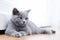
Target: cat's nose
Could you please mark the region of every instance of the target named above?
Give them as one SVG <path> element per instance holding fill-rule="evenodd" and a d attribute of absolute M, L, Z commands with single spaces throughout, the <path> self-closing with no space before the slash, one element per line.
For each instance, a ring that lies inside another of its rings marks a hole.
<path fill-rule="evenodd" d="M 22 22 L 25 23 L 25 21 Z"/>

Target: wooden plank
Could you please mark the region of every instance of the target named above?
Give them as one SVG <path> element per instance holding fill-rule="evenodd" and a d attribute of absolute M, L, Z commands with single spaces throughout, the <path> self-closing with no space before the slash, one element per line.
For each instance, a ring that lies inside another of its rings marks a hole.
<path fill-rule="evenodd" d="M 4 35 L 0 35 L 0 40 L 27 40 L 32 38 L 30 37 L 35 37 L 35 38 L 43 36 L 49 36 L 51 35 L 44 34 L 32 35 L 26 36 L 18 37 L 20 38 L 8 36 L 3 34 Z"/>

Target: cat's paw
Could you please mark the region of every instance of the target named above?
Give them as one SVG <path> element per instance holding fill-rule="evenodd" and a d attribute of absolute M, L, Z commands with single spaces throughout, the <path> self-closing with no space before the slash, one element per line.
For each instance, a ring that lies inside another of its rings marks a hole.
<path fill-rule="evenodd" d="M 53 30 L 51 30 L 53 35 L 54 34 L 57 32 Z"/>
<path fill-rule="evenodd" d="M 16 37 L 20 37 L 19 33 L 14 33 L 10 36 Z"/>
<path fill-rule="evenodd" d="M 22 36 L 26 36 L 28 34 L 25 32 L 21 31 L 19 32 L 20 34 L 18 35 Z"/>
<path fill-rule="evenodd" d="M 15 34 L 15 37 L 20 37 L 19 34 Z"/>
<path fill-rule="evenodd" d="M 49 30 L 48 33 L 49 34 L 55 34 L 57 32 L 53 30 Z"/>

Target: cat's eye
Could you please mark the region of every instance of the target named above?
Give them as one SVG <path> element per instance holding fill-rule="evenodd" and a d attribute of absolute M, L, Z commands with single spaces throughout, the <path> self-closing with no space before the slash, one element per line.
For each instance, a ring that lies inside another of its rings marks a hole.
<path fill-rule="evenodd" d="M 28 18 L 25 18 L 26 21 Z"/>
<path fill-rule="evenodd" d="M 22 17 L 19 18 L 22 19 Z"/>

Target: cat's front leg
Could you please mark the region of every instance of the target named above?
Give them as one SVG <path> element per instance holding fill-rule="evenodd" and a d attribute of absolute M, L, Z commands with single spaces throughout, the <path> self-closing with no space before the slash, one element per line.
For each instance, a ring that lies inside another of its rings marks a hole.
<path fill-rule="evenodd" d="M 9 36 L 20 37 L 18 32 L 17 33 L 13 33 Z"/>
<path fill-rule="evenodd" d="M 17 31 L 13 30 L 6 30 L 5 33 L 7 35 L 15 37 L 19 37 L 19 33 Z"/>

